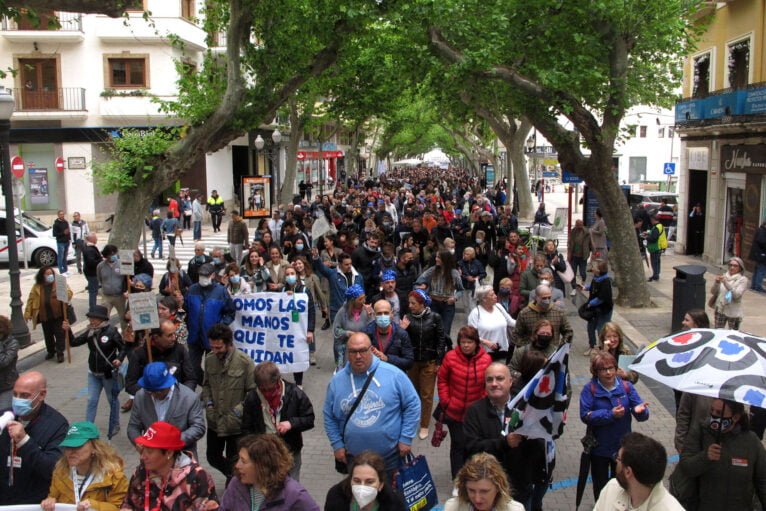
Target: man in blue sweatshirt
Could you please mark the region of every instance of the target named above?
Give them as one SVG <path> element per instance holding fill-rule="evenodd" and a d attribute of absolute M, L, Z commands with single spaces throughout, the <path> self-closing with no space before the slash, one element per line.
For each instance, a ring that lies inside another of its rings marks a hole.
<path fill-rule="evenodd" d="M 355 333 L 348 338 L 346 352 L 349 360 L 343 369 L 334 375 L 329 384 L 323 410 L 325 430 L 334 452 L 335 460 L 349 464 L 353 457 L 365 450 L 373 450 L 386 460 L 386 468 L 391 474 L 398 466 L 400 457 L 410 453 L 412 441 L 416 434 L 420 419 L 420 398 L 405 372 L 373 355 L 371 341 L 365 333 Z M 368 388 L 350 419 L 346 422 L 347 416 L 370 374 L 372 378 Z"/>

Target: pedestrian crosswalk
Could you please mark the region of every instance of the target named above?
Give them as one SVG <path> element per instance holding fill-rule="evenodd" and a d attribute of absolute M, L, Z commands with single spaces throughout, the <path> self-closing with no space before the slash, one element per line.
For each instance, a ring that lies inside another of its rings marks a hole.
<path fill-rule="evenodd" d="M 191 231 L 187 230 L 184 233 L 183 240 L 177 238 L 175 245 L 175 256 L 181 263 L 183 270 L 187 267 L 188 263 L 194 256 L 194 243 Z M 208 255 L 213 248 L 219 247 L 225 250 L 228 245 L 226 241 L 226 232 L 213 233 L 212 231 L 203 231 L 202 241 L 205 245 L 206 252 Z M 148 250 L 147 259 L 152 262 L 155 267 L 156 273 L 162 275 L 165 271 L 161 271 L 159 265 L 161 260 L 158 258 L 151 258 L 151 249 L 153 245 L 150 239 L 147 246 Z M 166 261 L 170 253 L 168 240 L 163 240 L 163 261 Z M 163 262 L 162 267 L 166 264 Z"/>

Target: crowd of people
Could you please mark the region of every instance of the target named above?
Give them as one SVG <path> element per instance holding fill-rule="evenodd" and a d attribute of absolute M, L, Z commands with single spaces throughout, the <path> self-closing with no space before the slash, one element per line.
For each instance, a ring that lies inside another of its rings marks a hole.
<path fill-rule="evenodd" d="M 328 492 L 324 509 L 405 510 L 400 492 L 391 486 L 402 458 L 411 454 L 414 438 L 427 439 L 434 419 L 450 431 L 449 460 L 456 489 L 445 510 L 540 510 L 553 477 L 556 450 L 541 439 L 527 438 L 505 427 L 513 414 L 507 406 L 561 345 L 574 341 L 565 299 L 579 290 L 585 301 L 577 312 L 586 322 L 591 377 L 580 392 L 579 413 L 588 431 L 583 441 L 589 455 L 596 509 L 633 508 L 664 510 L 683 509 L 661 484 L 667 460 L 665 449 L 653 439 L 631 432 L 632 420 L 650 420 L 649 407 L 634 387 L 639 375 L 620 364 L 620 357 L 630 354 L 620 325 L 611 322 L 613 305 L 606 226 L 599 212 L 590 230 L 577 220 L 565 255 L 551 239 L 538 247 L 528 242 L 501 184 L 485 190 L 477 179 L 454 169 L 395 169 L 376 179 L 347 181 L 330 194 L 310 199 L 310 191 L 259 222 L 253 234 L 235 210 L 227 228 L 229 247 L 206 249 L 198 232 L 203 199 L 171 201 L 164 220 L 158 209 L 148 223 L 162 259 L 162 239 L 176 236 L 188 217 L 194 231 L 195 254 L 184 268 L 171 249 L 157 287 L 153 264 L 138 250 L 133 253 L 134 276 L 121 276 L 117 246 L 96 247 L 95 235 L 81 230 L 83 270 L 89 282 L 88 328 L 74 336 L 65 303 L 56 297 L 55 267 L 40 268 L 24 316 L 43 327 L 48 359 L 64 360 L 64 336 L 89 349 L 87 421 L 72 424 L 45 402 L 47 383 L 41 372 L 15 373 L 15 354 L 7 320 L 0 318 L 0 409 L 10 406 L 15 417 L 0 436 L 0 484 L 0 504 L 40 503 L 48 511 L 58 502 L 97 508 L 195 510 L 319 509 L 301 483 L 303 432 L 315 427 L 314 405 L 303 390 L 304 373 L 295 373 L 289 382 L 272 361 L 256 364 L 233 344 L 234 296 L 256 292 L 304 293 L 308 296 L 307 327 L 310 366 L 316 365 L 316 329 L 332 330 L 334 371 L 321 406 L 324 427 L 338 472 L 346 477 Z M 718 509 L 709 494 L 720 480 L 735 480 L 742 504 L 756 496 L 766 503 L 766 452 L 748 428 L 747 412 L 735 402 L 719 400 L 699 401 L 682 397 L 687 421 L 675 438 L 681 457 L 677 478 L 698 482 L 691 498 L 700 509 Z M 713 290 L 716 325 L 739 327 L 734 303 L 747 286 L 742 261 L 734 257 L 728 273 L 718 278 Z M 121 459 L 93 424 L 102 390 L 110 407 L 107 441 L 120 432 L 120 409 L 131 415 L 125 432 L 140 454 L 140 464 L 129 477 Z M 156 293 L 160 327 L 145 331 L 132 331 L 128 303 L 129 293 Z M 226 476 L 226 488 L 218 495 L 209 470 L 201 465 L 197 445 L 206 441 L 207 464 Z M 216 232 L 221 229 L 224 201 L 214 193 L 207 202 Z M 706 326 L 705 311 L 689 311 L 687 328 Z M 466 324 L 454 324 L 458 308 L 465 312 Z M 108 321 L 113 308 L 118 312 L 119 329 Z M 121 406 L 117 397 L 123 389 L 128 397 Z"/>

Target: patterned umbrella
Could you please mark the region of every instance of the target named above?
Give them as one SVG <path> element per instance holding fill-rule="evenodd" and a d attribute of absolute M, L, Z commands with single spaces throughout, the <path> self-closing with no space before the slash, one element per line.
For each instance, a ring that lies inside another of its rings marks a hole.
<path fill-rule="evenodd" d="M 766 339 L 735 330 L 695 329 L 672 335 L 651 343 L 639 353 L 629 368 L 679 391 L 735 401 L 745 404 L 766 407 Z"/>

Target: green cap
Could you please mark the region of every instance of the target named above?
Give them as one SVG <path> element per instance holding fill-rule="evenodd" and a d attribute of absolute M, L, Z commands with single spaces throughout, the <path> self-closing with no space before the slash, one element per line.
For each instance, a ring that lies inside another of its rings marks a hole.
<path fill-rule="evenodd" d="M 85 421 L 72 423 L 64 440 L 60 445 L 62 447 L 67 447 L 76 448 L 80 447 L 90 440 L 95 439 L 99 439 L 100 434 L 97 426 L 91 422 Z"/>

